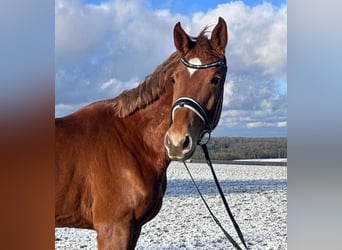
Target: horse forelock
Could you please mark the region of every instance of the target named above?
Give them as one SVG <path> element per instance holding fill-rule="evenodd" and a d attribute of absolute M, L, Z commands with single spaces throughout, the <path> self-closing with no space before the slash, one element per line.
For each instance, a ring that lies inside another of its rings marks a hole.
<path fill-rule="evenodd" d="M 192 37 L 192 39 L 195 43 L 195 45 L 191 51 L 189 51 L 189 55 L 187 55 L 191 58 L 197 57 L 201 59 L 205 59 L 201 62 L 204 63 L 209 63 L 217 58 L 222 58 L 224 55 L 221 54 L 212 48 L 209 37 L 208 37 L 210 32 L 209 30 L 210 26 L 206 26 L 199 34 L 197 37 Z"/>

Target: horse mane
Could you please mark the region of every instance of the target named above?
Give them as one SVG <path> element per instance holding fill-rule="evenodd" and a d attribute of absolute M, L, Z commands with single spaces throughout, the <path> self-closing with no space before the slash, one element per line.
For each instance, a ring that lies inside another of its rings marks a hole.
<path fill-rule="evenodd" d="M 156 68 L 154 72 L 146 77 L 138 86 L 130 90 L 126 90 L 122 92 L 119 96 L 111 100 L 110 101 L 110 105 L 115 115 L 121 118 L 128 116 L 136 111 L 141 109 L 145 107 L 153 102 L 158 99 L 160 95 L 164 92 L 165 88 L 165 82 L 167 81 L 167 77 L 172 73 L 171 70 L 180 59 L 180 55 L 175 51 L 169 58 Z"/>
<path fill-rule="evenodd" d="M 165 87 L 165 82 L 168 81 L 172 72 L 171 71 L 177 63 L 179 63 L 181 55 L 178 52 L 174 52 L 169 58 L 156 68 L 154 72 L 146 77 L 138 86 L 130 90 L 126 90 L 122 92 L 119 96 L 115 98 L 110 100 L 110 105 L 115 115 L 121 118 L 126 117 L 150 104 L 159 98 L 160 94 L 164 93 Z M 197 44 L 208 43 L 208 38 L 206 34 L 208 27 L 205 27 L 197 37 L 191 37 L 192 41 Z"/>

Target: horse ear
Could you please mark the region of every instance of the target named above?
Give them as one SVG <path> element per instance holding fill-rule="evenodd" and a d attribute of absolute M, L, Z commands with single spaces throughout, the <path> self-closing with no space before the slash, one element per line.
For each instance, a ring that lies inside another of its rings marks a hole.
<path fill-rule="evenodd" d="M 219 52 L 224 54 L 225 52 L 225 48 L 227 44 L 228 38 L 227 30 L 227 26 L 225 20 L 221 17 L 219 17 L 219 19 L 218 24 L 217 24 L 212 32 L 211 39 L 211 44 L 213 48 L 214 49 Z"/>
<path fill-rule="evenodd" d="M 176 49 L 184 55 L 188 50 L 192 47 L 193 43 L 190 38 L 182 28 L 180 22 L 179 22 L 175 25 L 173 33 L 174 35 L 174 42 Z"/>

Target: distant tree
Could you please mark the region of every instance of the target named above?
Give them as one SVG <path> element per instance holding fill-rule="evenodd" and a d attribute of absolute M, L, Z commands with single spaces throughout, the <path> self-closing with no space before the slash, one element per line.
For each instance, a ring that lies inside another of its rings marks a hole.
<path fill-rule="evenodd" d="M 273 158 L 287 158 L 287 138 L 282 137 L 268 138 L 255 138 L 233 137 L 215 137 L 211 139 L 208 145 L 212 159 L 217 160 L 225 160 L 248 159 Z M 194 154 L 192 160 L 196 161 L 203 160 L 203 155 L 199 147 Z"/>

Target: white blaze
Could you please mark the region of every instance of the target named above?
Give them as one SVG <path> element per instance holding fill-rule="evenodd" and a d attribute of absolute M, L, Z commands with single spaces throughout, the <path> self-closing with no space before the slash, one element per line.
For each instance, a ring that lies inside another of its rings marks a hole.
<path fill-rule="evenodd" d="M 199 58 L 193 58 L 189 60 L 189 63 L 196 65 L 200 65 L 202 64 Z M 198 69 L 192 69 L 194 68 L 187 67 L 188 70 L 190 74 L 190 76 Z"/>

